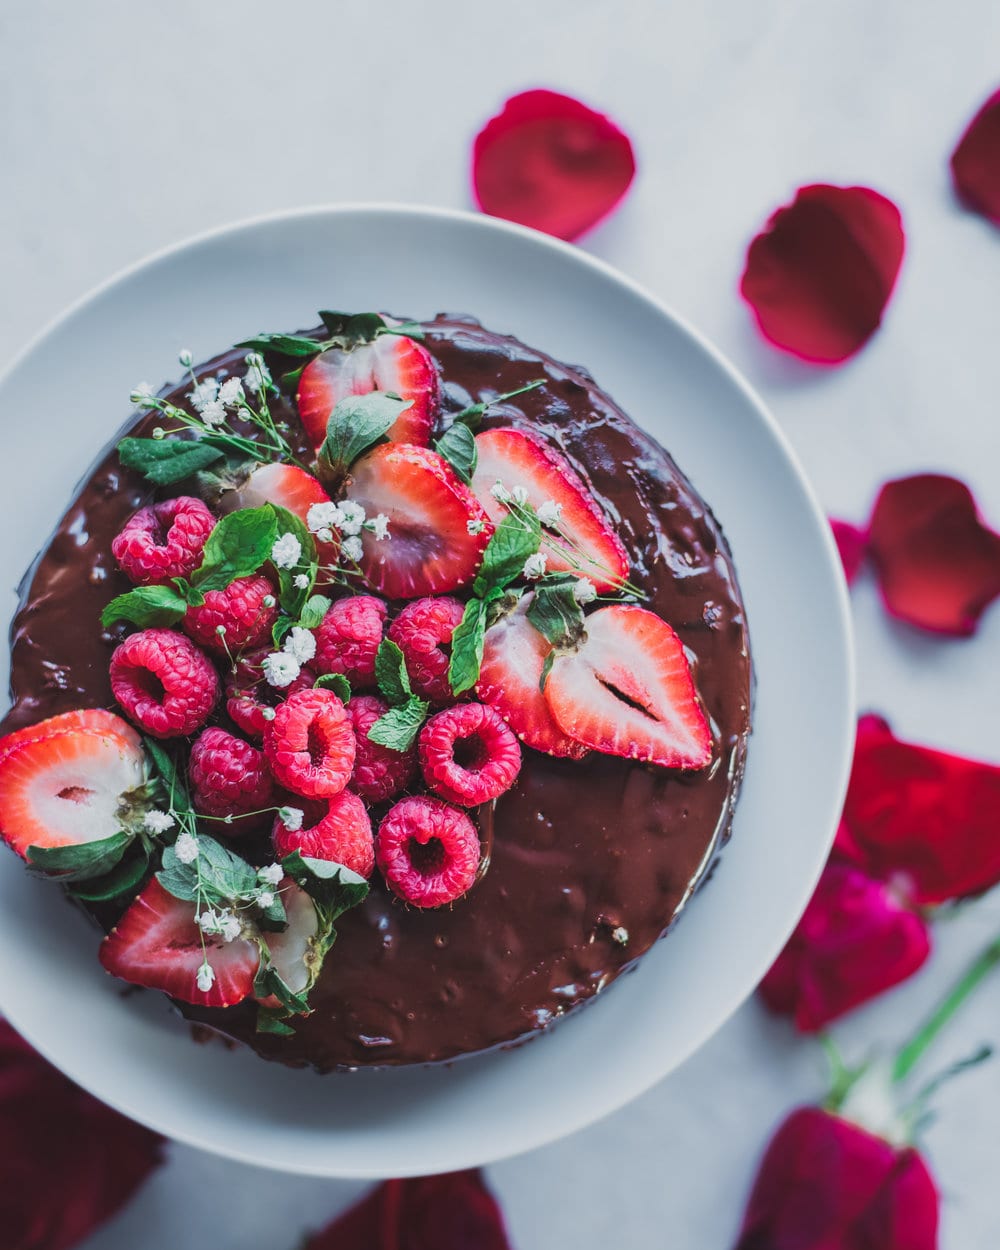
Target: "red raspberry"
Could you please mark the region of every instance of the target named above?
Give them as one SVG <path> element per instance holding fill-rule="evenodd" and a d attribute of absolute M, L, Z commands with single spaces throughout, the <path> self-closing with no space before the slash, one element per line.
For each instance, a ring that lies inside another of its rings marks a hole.
<path fill-rule="evenodd" d="M 354 690 L 375 684 L 375 656 L 382 640 L 386 609 L 382 601 L 372 596 L 360 595 L 341 599 L 334 602 L 315 631 L 317 646 L 313 667 L 321 674 L 341 674 L 346 676 Z"/>
<path fill-rule="evenodd" d="M 455 699 L 448 678 L 450 655 L 449 647 L 454 630 L 462 619 L 464 608 L 459 600 L 446 596 L 419 599 L 406 605 L 389 627 L 388 636 L 402 650 L 413 691 L 423 698 L 439 704 L 451 704 Z"/>
<path fill-rule="evenodd" d="M 307 689 L 291 696 L 277 708 L 273 720 L 267 722 L 264 737 L 264 750 L 275 779 L 294 793 L 309 797 L 329 797 L 342 791 L 350 778 L 355 758 L 355 736 L 343 704 L 332 691 L 325 689 Z"/>
<path fill-rule="evenodd" d="M 377 839 L 376 862 L 390 888 L 404 900 L 420 907 L 435 907 L 454 901 L 465 893 L 475 881 L 480 861 L 480 846 L 475 826 L 466 813 L 436 798 L 421 796 L 405 798 L 392 807 L 381 823 Z"/>
<path fill-rule="evenodd" d="M 278 689 L 269 685 L 263 675 L 262 661 L 274 648 L 264 647 L 257 651 L 241 654 L 226 679 L 227 712 L 236 725 L 254 741 L 261 741 L 271 712 L 290 695 L 312 687 L 317 677 L 311 668 L 303 666 L 298 677 L 286 688 Z"/>
<path fill-rule="evenodd" d="M 203 647 L 217 652 L 234 654 L 245 649 L 260 647 L 269 640 L 272 628 L 279 615 L 275 589 L 267 577 L 258 574 L 236 580 L 223 590 L 209 591 L 202 606 L 188 608 L 183 621 L 183 629 Z M 224 635 L 219 634 L 219 626 L 225 627 Z M 269 605 L 263 601 L 269 598 Z"/>
<path fill-rule="evenodd" d="M 220 817 L 239 817 L 272 805 L 273 783 L 262 752 L 243 740 L 219 728 L 211 727 L 204 730 L 192 745 L 189 763 L 189 778 L 195 810 L 205 815 Z M 250 827 L 249 822 L 237 822 L 240 830 Z M 235 824 L 230 831 L 237 832 L 238 828 Z M 219 830 L 226 831 L 224 824 Z"/>
<path fill-rule="evenodd" d="M 280 858 L 296 850 L 305 856 L 339 863 L 364 877 L 370 877 L 375 863 L 374 842 L 370 818 L 363 802 L 355 793 L 345 790 L 325 800 L 305 800 L 300 809 L 303 813 L 303 826 L 293 831 L 279 817 L 274 824 L 272 837 L 276 854 Z"/>
<path fill-rule="evenodd" d="M 148 629 L 129 636 L 114 651 L 109 665 L 112 694 L 131 719 L 150 735 L 161 739 L 189 735 L 204 724 L 219 696 L 219 678 L 209 659 L 184 635 L 170 629 Z"/>
<path fill-rule="evenodd" d="M 441 711 L 430 718 L 420 732 L 418 743 L 419 760 L 428 788 L 437 795 L 452 802 L 472 806 L 495 799 L 511 787 L 521 767 L 520 747 L 516 737 L 496 710 L 480 703 L 466 703 Z"/>
<path fill-rule="evenodd" d="M 111 545 L 113 556 L 130 580 L 137 585 L 165 584 L 175 577 L 188 577 L 200 564 L 205 543 L 215 524 L 215 518 L 203 501 L 193 497 L 181 496 L 140 509 L 126 523 Z"/>
<path fill-rule="evenodd" d="M 389 710 L 389 705 L 379 697 L 366 695 L 352 697 L 347 706 L 347 712 L 353 726 L 356 738 L 356 753 L 353 773 L 349 784 L 352 790 L 371 802 L 382 802 L 404 791 L 416 771 L 416 749 L 412 747 L 405 751 L 397 751 L 371 741 L 366 735 L 377 720 Z"/>

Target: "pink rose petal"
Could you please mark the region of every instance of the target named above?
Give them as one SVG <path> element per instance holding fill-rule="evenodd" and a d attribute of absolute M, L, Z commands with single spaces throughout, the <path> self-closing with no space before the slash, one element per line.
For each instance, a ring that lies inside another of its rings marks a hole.
<path fill-rule="evenodd" d="M 1000 226 L 1000 89 L 986 100 L 965 131 L 951 157 L 951 172 L 956 192 L 965 205 Z"/>

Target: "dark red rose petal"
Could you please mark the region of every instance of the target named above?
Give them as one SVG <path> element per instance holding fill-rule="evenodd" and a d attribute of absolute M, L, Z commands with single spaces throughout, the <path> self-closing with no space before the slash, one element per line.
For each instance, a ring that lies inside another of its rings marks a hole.
<path fill-rule="evenodd" d="M 625 194 L 635 174 L 635 158 L 630 140 L 610 119 L 570 97 L 546 90 L 533 90 L 509 98 L 500 114 L 488 121 L 475 140 L 473 152 L 473 186 L 476 203 L 484 212 L 532 227 L 567 240 L 575 240 L 613 210 Z"/>
<path fill-rule="evenodd" d="M 963 204 L 1000 226 L 1000 89 L 984 103 L 968 126 L 951 157 L 951 172 L 956 191 Z"/>
<path fill-rule="evenodd" d="M 930 950 L 929 932 L 923 920 L 898 901 L 887 884 L 873 880 L 857 866 L 834 859 L 826 867 L 815 892 L 792 937 L 759 986 L 760 995 L 771 1010 L 792 1017 L 800 1032 L 811 1033 L 822 1029 L 826 1024 L 909 977 L 925 962 Z"/>
<path fill-rule="evenodd" d="M 885 483 L 877 497 L 870 522 L 869 547 L 887 610 L 900 619 L 929 631 L 962 636 L 972 634 L 984 609 L 1000 594 L 1000 535 L 989 529 L 980 518 L 974 498 L 965 483 L 946 475 L 924 474 Z"/>
<path fill-rule="evenodd" d="M 897 1148 L 848 1121 L 815 1107 L 794 1110 L 777 1130 L 766 1151 L 749 1198 L 736 1250 L 936 1250 L 939 1202 L 935 1181 L 915 1148 Z"/>
<path fill-rule="evenodd" d="M 0 1157 L 3 1161 L 3 1179 L 0 1185 L 0 1240 L 5 1250 L 69 1250 L 115 1214 L 162 1161 L 162 1139 L 86 1094 L 34 1052 L 5 1021 L 0 1021 Z"/>
<path fill-rule="evenodd" d="M 848 585 L 852 585 L 859 571 L 866 552 L 867 542 L 867 533 L 850 523 L 832 518 L 830 522 Z"/>
<path fill-rule="evenodd" d="M 983 892 L 1000 881 L 1000 767 L 895 739 L 886 721 L 867 715 L 859 723 L 855 755 L 844 814 L 849 840 L 874 876 L 894 881 L 914 905 L 928 905 Z"/>
<path fill-rule="evenodd" d="M 486 1187 L 477 1169 L 438 1176 L 384 1182 L 307 1242 L 303 1250 L 510 1250 L 502 1214 L 496 1201 Z"/>
<path fill-rule="evenodd" d="M 812 363 L 837 364 L 857 352 L 879 326 L 902 262 L 905 238 L 900 213 L 892 202 L 869 188 L 814 185 L 800 188 L 792 204 L 778 209 L 750 245 L 740 290 L 752 310 L 763 335 L 776 346 Z"/>

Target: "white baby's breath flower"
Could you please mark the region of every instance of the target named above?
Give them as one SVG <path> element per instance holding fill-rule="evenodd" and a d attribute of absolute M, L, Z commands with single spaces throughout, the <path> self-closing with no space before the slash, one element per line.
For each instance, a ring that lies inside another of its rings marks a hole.
<path fill-rule="evenodd" d="M 273 544 L 271 552 L 271 560 L 278 569 L 289 569 L 295 567 L 301 558 L 302 552 L 301 544 L 298 538 L 290 532 L 285 532 Z"/>
<path fill-rule="evenodd" d="M 306 515 L 306 525 L 311 532 L 316 533 L 325 527 L 331 527 L 337 524 L 339 517 L 339 509 L 337 504 L 332 502 L 313 503 L 309 508 Z"/>
<path fill-rule="evenodd" d="M 247 390 L 256 395 L 263 391 L 271 382 L 271 375 L 261 356 L 257 353 L 251 353 L 246 356 L 247 373 L 244 378 L 244 384 Z"/>
<path fill-rule="evenodd" d="M 151 810 L 144 815 L 143 822 L 143 828 L 150 834 L 159 834 L 165 832 L 175 825 L 174 818 L 170 813 L 157 810 Z"/>
<path fill-rule="evenodd" d="M 198 969 L 196 982 L 198 990 L 204 993 L 208 993 L 211 989 L 215 980 L 215 976 L 214 969 L 205 961 Z"/>
<path fill-rule="evenodd" d="M 503 483 L 498 480 L 491 488 L 491 495 L 500 502 L 505 503 L 510 502 L 512 498 L 511 494 Z"/>
<path fill-rule="evenodd" d="M 199 850 L 197 839 L 190 832 L 182 832 L 176 842 L 174 848 L 177 859 L 183 864 L 191 864 L 198 858 Z"/>
<path fill-rule="evenodd" d="M 364 528 L 371 532 L 377 541 L 386 540 L 389 536 L 389 517 L 385 514 L 379 513 L 372 520 L 367 520 L 364 524 Z"/>
<path fill-rule="evenodd" d="M 306 590 L 309 584 L 309 579 L 308 575 L 304 573 L 294 575 L 293 584 L 296 589 L 301 590 Z"/>
<path fill-rule="evenodd" d="M 278 817 L 282 823 L 289 832 L 296 832 L 302 828 L 304 818 L 304 814 L 303 810 L 294 807 L 286 806 L 278 809 Z"/>
<path fill-rule="evenodd" d="M 559 523 L 561 518 L 562 505 L 552 500 L 547 500 L 541 504 L 537 511 L 538 518 L 541 524 L 554 529 Z"/>
<path fill-rule="evenodd" d="M 266 884 L 272 885 L 276 885 L 280 883 L 284 875 L 284 871 L 279 863 L 275 862 L 267 866 L 258 869 L 257 875 L 259 880 Z"/>
<path fill-rule="evenodd" d="M 367 515 L 364 507 L 350 500 L 346 500 L 337 505 L 338 516 L 335 523 L 344 535 L 352 536 L 360 534 L 361 528 Z"/>
<path fill-rule="evenodd" d="M 275 719 L 276 711 L 274 707 L 263 707 L 260 712 L 261 717 L 266 721 L 271 721 Z"/>
<path fill-rule="evenodd" d="M 226 420 L 226 410 L 222 403 L 216 401 L 212 401 L 205 404 L 200 408 L 199 413 L 201 420 L 206 426 L 213 428 L 222 425 Z"/>
<path fill-rule="evenodd" d="M 193 363 L 193 356 L 191 350 L 186 348 L 180 350 L 178 354 L 178 361 L 181 366 L 186 369 L 191 367 Z"/>
<path fill-rule="evenodd" d="M 480 519 L 470 519 L 467 523 L 467 532 L 471 535 L 477 535 L 481 533 L 485 530 L 485 522 Z"/>
<path fill-rule="evenodd" d="M 345 558 L 353 563 L 358 563 L 362 557 L 363 551 L 362 541 L 358 536 L 349 536 L 343 540 L 341 551 Z"/>
<path fill-rule="evenodd" d="M 513 488 L 512 496 L 515 503 L 522 506 L 528 503 L 528 491 L 523 485 L 518 485 Z"/>
<path fill-rule="evenodd" d="M 299 626 L 293 626 L 284 640 L 282 650 L 293 657 L 301 666 L 315 657 L 317 646 L 315 637 L 309 629 Z"/>
<path fill-rule="evenodd" d="M 218 397 L 219 385 L 218 380 L 213 377 L 209 377 L 196 384 L 188 396 L 196 410 L 201 412 L 206 405 L 215 403 Z"/>
<path fill-rule="evenodd" d="M 265 656 L 262 662 L 262 667 L 267 683 L 274 688 L 282 689 L 286 688 L 294 682 L 300 674 L 300 663 L 291 655 L 284 652 L 276 652 Z"/>
<path fill-rule="evenodd" d="M 220 932 L 225 942 L 231 942 L 240 936 L 242 932 L 242 926 L 241 922 L 237 916 L 230 912 L 222 912 L 219 917 L 220 923 Z"/>
<path fill-rule="evenodd" d="M 268 909 L 275 903 L 275 896 L 273 892 L 263 890 L 258 892 L 257 897 L 257 904 L 264 910 Z"/>
<path fill-rule="evenodd" d="M 153 396 L 153 387 L 147 382 L 141 382 L 133 388 L 130 394 L 130 402 L 135 405 L 142 407 L 147 406 L 147 401 L 151 400 Z"/>
<path fill-rule="evenodd" d="M 226 407 L 237 407 L 244 401 L 244 390 L 240 378 L 232 377 L 227 380 L 221 385 L 218 395 L 218 401 Z"/>
<path fill-rule="evenodd" d="M 218 932 L 220 925 L 220 919 L 217 913 L 211 910 L 207 910 L 196 916 L 196 922 L 201 930 L 206 933 L 214 933 Z"/>
<path fill-rule="evenodd" d="M 328 527 L 321 527 L 316 533 L 317 540 L 322 543 L 332 543 L 334 539 L 334 534 L 332 529 Z"/>
<path fill-rule="evenodd" d="M 582 605 L 587 604 L 595 600 L 597 596 L 596 588 L 593 582 L 588 578 L 580 578 L 574 583 L 573 590 L 573 595 L 576 602 Z"/>
<path fill-rule="evenodd" d="M 539 552 L 533 554 L 527 558 L 523 567 L 523 573 L 525 577 L 531 579 L 540 577 L 544 574 L 547 563 L 547 554 Z"/>

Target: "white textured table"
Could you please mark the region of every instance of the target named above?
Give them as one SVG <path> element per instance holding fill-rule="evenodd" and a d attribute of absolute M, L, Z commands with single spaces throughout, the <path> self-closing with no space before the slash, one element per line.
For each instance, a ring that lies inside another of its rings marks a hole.
<path fill-rule="evenodd" d="M 0 290 L 0 356 L 9 357 L 56 312 L 113 271 L 176 239 L 250 214 L 308 203 L 383 199 L 465 206 L 470 135 L 508 93 L 537 84 L 570 91 L 612 112 L 636 140 L 642 171 L 627 205 L 585 245 L 647 285 L 712 337 L 766 397 L 831 511 L 858 518 L 882 478 L 926 467 L 966 477 L 994 522 L 1000 521 L 997 322 L 1000 305 L 1000 232 L 954 208 L 944 162 L 967 117 L 1000 78 L 1000 7 L 988 0 L 943 7 L 929 0 L 843 0 L 824 6 L 781 0 L 672 1 L 510 0 L 496 7 L 453 0 L 367 5 L 301 0 L 285 7 L 256 0 L 174 0 L 169 4 L 37 0 L 0 6 L 0 169 Z M 816 1051 L 750 1003 L 683 1071 L 613 1117 L 557 1145 L 489 1169 L 520 1250 L 671 1245 L 681 1250 L 726 1250 L 764 1139 L 792 1101 L 820 1094 L 824 1076 Z M 908 230 L 908 259 L 884 329 L 860 357 L 839 371 L 815 373 L 781 359 L 758 342 L 735 292 L 745 242 L 771 209 L 810 180 L 869 183 L 900 203 Z M 295 1245 L 302 1229 L 322 1223 L 361 1187 L 272 1176 L 179 1148 L 142 1195 L 88 1250 Z M 994 608 L 972 642 L 919 640 L 887 624 L 866 584 L 855 592 L 862 703 L 885 712 L 904 736 L 1000 759 L 1000 608 Z M 940 1120 L 926 1138 L 945 1196 L 942 1250 L 982 1250 L 996 1244 L 1000 1066 L 994 1063 L 942 1093 Z M 926 973 L 838 1030 L 848 1052 L 903 1035 L 977 946 L 1000 928 L 998 892 L 937 927 L 937 951 Z M 1000 1034 L 999 981 L 968 1008 L 937 1053 L 942 1062 Z"/>

